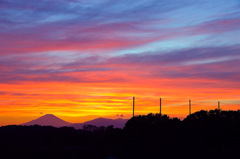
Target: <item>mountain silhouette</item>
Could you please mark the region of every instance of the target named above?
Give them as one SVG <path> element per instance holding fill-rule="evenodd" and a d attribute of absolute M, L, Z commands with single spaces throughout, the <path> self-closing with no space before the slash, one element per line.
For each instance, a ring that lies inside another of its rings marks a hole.
<path fill-rule="evenodd" d="M 120 119 L 122 118 L 115 119 L 99 118 L 92 120 L 82 123 L 77 123 L 70 125 L 70 127 L 74 127 L 76 129 L 82 129 L 84 125 L 93 125 L 98 127 L 103 126 L 107 127 L 108 126 L 112 125 L 116 128 L 122 128 L 126 125 L 124 124 L 129 120 L 127 119 Z"/>
<path fill-rule="evenodd" d="M 59 118 L 52 114 L 47 114 L 39 118 L 26 123 L 20 124 L 23 125 L 27 125 L 25 126 L 34 125 L 49 126 L 59 127 L 68 126 L 72 124 L 72 123 L 67 122 Z"/>
<path fill-rule="evenodd" d="M 116 128 L 123 128 L 128 120 L 129 119 L 122 119 L 120 118 L 116 119 L 98 118 L 93 120 L 87 121 L 83 123 L 75 123 L 75 124 L 67 122 L 59 118 L 52 114 L 47 114 L 39 118 L 26 123 L 20 124 L 23 125 L 27 126 L 34 125 L 48 126 L 59 127 L 67 126 L 69 127 L 73 127 L 76 129 L 82 129 L 84 125 L 93 125 L 98 127 L 103 126 L 107 127 L 108 126 L 112 125 Z"/>

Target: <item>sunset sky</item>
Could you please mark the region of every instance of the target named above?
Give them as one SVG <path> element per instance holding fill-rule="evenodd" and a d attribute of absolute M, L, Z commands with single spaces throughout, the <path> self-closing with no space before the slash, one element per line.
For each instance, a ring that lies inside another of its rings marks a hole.
<path fill-rule="evenodd" d="M 240 4 L 239 0 L 140 0 L 133 1 L 125 0 L 0 0 L 0 125 L 19 124 L 35 119 L 45 114 L 53 114 L 69 122 L 78 123 L 99 117 L 118 118 L 123 114 L 123 118 L 130 118 L 132 114 L 132 96 L 136 97 L 136 115 L 159 112 L 159 98 L 162 97 L 162 113 L 167 114 L 172 117 L 186 117 L 188 113 L 188 100 L 192 99 L 192 113 L 201 109 L 208 110 L 217 108 L 217 102 L 221 101 L 221 108 L 225 110 L 235 110 L 240 109 Z"/>

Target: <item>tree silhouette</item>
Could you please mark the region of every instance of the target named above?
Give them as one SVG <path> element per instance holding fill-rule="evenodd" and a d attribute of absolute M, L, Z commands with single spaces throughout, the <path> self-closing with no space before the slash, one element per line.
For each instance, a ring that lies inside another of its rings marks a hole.
<path fill-rule="evenodd" d="M 147 115 L 142 115 L 136 116 L 130 119 L 125 125 L 124 130 L 129 131 L 141 132 L 146 131 L 152 131 L 156 130 L 161 131 L 165 131 L 172 128 L 181 122 L 180 121 L 178 118 L 176 118 L 170 119 L 168 115 L 154 114 L 151 113 Z"/>

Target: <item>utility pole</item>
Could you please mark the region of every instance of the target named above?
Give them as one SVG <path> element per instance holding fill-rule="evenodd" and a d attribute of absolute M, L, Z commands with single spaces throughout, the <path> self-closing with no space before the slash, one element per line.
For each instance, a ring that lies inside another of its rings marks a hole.
<path fill-rule="evenodd" d="M 162 115 L 161 112 L 161 97 L 160 100 L 160 117 Z"/>
<path fill-rule="evenodd" d="M 189 100 L 189 115 L 191 115 L 191 100 Z"/>
<path fill-rule="evenodd" d="M 133 118 L 134 116 L 134 111 L 135 101 L 135 97 L 133 95 Z"/>
<path fill-rule="evenodd" d="M 218 101 L 218 110 L 220 110 L 220 101 Z"/>

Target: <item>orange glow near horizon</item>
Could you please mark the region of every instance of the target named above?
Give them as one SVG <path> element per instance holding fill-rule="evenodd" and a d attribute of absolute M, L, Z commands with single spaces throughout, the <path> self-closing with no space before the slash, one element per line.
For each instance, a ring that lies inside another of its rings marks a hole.
<path fill-rule="evenodd" d="M 1 116 L 0 125 L 19 124 L 35 119 L 45 114 L 53 114 L 71 123 L 79 123 L 99 117 L 115 118 L 119 118 L 119 115 L 123 114 L 124 118 L 130 118 L 132 115 L 132 96 L 136 96 L 135 103 L 135 114 L 140 115 L 159 112 L 159 98 L 162 97 L 162 113 L 174 117 L 185 118 L 188 114 L 188 100 L 192 99 L 192 112 L 202 110 L 208 110 L 217 108 L 217 104 L 218 100 L 221 101 L 221 109 L 226 110 L 236 110 L 240 108 L 239 101 L 239 96 L 236 95 L 238 91 L 237 89 L 229 89 L 223 93 L 221 89 L 203 88 L 194 87 L 195 80 L 190 81 L 180 80 L 177 82 L 182 83 L 194 84 L 193 86 L 188 88 L 174 85 L 174 81 L 165 79 L 161 80 L 149 79 L 147 84 L 143 80 L 139 79 L 138 82 L 126 83 L 113 83 L 109 82 L 103 83 L 71 83 L 49 82 L 35 82 L 16 84 L 1 84 L 0 87 L 5 94 L 0 95 Z"/>

